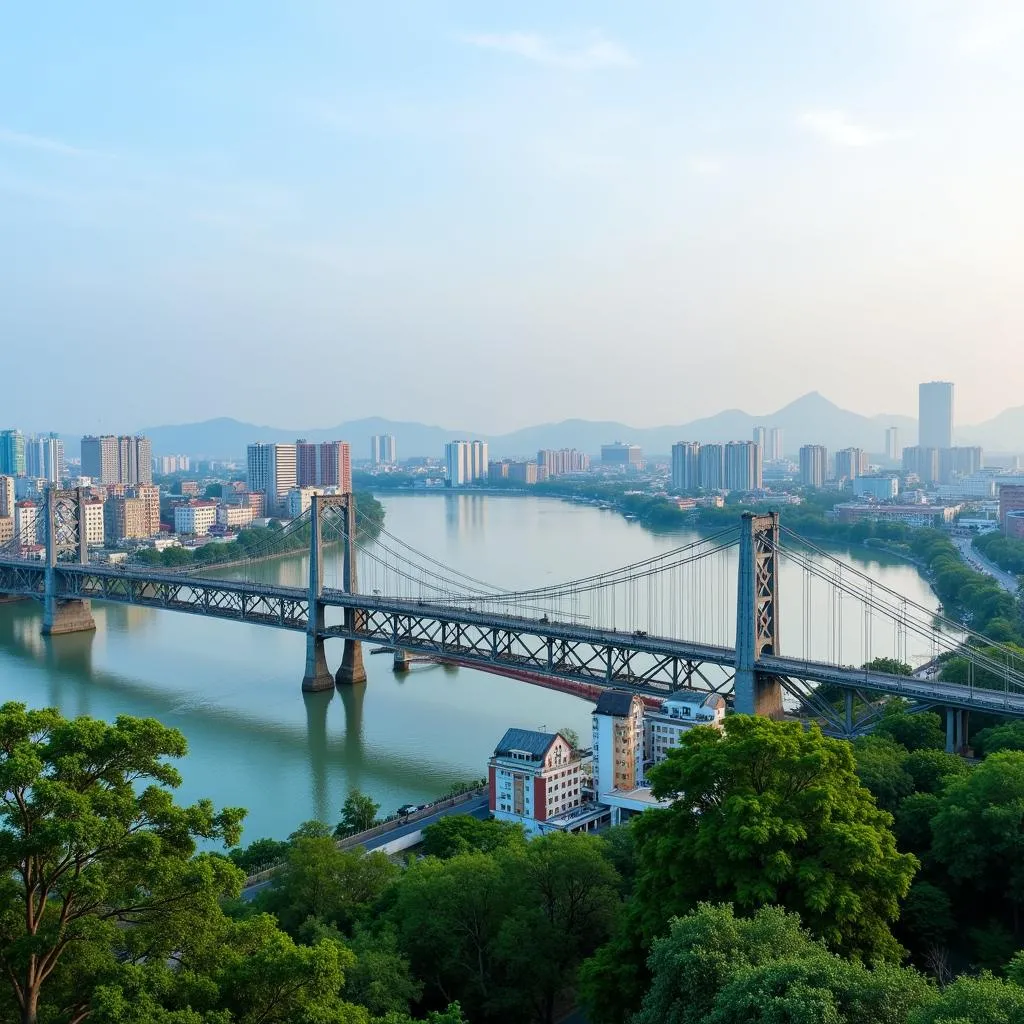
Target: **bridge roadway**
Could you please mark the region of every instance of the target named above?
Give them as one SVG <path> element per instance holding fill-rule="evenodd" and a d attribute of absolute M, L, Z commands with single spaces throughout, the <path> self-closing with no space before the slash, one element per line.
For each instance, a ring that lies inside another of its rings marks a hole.
<path fill-rule="evenodd" d="M 484 670 L 493 666 L 542 672 L 553 677 L 607 687 L 632 688 L 639 693 L 662 697 L 680 688 L 723 691 L 731 686 L 735 661 L 734 648 L 481 610 L 467 606 L 358 594 L 324 588 L 321 602 L 327 607 L 355 609 L 350 624 L 326 624 L 322 637 L 367 640 L 442 659 L 449 657 Z M 204 615 L 306 632 L 309 594 L 307 589 L 119 567 L 59 563 L 55 571 L 57 595 L 62 600 L 102 600 Z M 757 672 L 778 678 L 785 689 L 800 700 L 806 698 L 808 682 L 830 684 L 849 691 L 873 691 L 902 696 L 920 703 L 1024 717 L 1024 693 L 898 676 L 783 656 L 763 656 L 754 664 Z M 42 563 L 0 562 L 0 593 L 43 598 L 45 567 Z"/>

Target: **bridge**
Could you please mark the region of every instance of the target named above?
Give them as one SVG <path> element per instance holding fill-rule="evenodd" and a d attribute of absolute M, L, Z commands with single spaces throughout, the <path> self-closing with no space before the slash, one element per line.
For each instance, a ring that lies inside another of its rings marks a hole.
<path fill-rule="evenodd" d="M 871 728 L 883 711 L 880 696 L 903 696 L 914 711 L 932 707 L 946 711 L 947 747 L 960 750 L 966 744 L 966 716 L 971 710 L 1024 718 L 1024 669 L 1016 652 L 917 604 L 780 526 L 777 514 L 743 514 L 738 524 L 708 537 L 617 569 L 551 586 L 514 590 L 492 585 L 450 567 L 382 529 L 366 532 L 352 495 L 314 496 L 310 509 L 229 571 L 212 564 L 184 569 L 90 563 L 84 528 L 82 490 L 48 489 L 38 525 L 42 546 L 18 537 L 0 548 L 0 595 L 34 598 L 43 605 L 42 633 L 51 636 L 95 628 L 89 602 L 97 600 L 197 614 L 301 632 L 307 637 L 303 690 L 315 691 L 365 682 L 361 643 L 367 640 L 395 650 L 397 668 L 411 652 L 486 670 L 664 697 L 683 688 L 727 694 L 737 711 L 779 717 L 790 713 L 819 721 L 831 733 L 852 738 Z M 802 574 L 802 632 L 783 647 L 780 626 L 780 566 L 785 560 Z M 288 551 L 308 552 L 308 585 L 282 586 L 262 581 L 261 563 Z M 863 667 L 881 657 L 921 663 L 910 677 Z M 334 542 L 341 548 L 341 572 L 331 587 L 325 577 L 325 548 Z M 938 679 L 935 667 L 946 656 L 958 658 L 960 682 Z M 327 660 L 327 641 L 343 643 L 341 665 L 333 674 Z M 727 587 L 709 585 L 727 570 L 735 585 L 735 605 Z"/>

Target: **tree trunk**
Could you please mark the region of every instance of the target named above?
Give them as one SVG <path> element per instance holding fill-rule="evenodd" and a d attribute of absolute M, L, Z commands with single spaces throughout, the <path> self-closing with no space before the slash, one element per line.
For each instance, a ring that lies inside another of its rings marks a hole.
<path fill-rule="evenodd" d="M 21 1024 L 36 1024 L 37 1020 L 37 1016 L 39 992 L 39 987 L 36 983 L 26 987 L 25 992 L 25 998 L 21 1014 Z"/>

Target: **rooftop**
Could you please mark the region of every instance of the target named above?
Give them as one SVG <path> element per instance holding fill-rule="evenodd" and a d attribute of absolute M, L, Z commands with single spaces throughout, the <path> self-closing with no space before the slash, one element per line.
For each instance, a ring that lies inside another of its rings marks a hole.
<path fill-rule="evenodd" d="M 556 738 L 557 734 L 517 728 L 509 728 L 495 749 L 494 756 L 501 756 L 510 754 L 514 751 L 527 753 L 538 759 L 542 759 Z"/>
<path fill-rule="evenodd" d="M 635 695 L 629 691 L 621 690 L 607 690 L 600 695 L 593 713 L 617 717 L 628 717 L 632 711 L 632 702 Z"/>

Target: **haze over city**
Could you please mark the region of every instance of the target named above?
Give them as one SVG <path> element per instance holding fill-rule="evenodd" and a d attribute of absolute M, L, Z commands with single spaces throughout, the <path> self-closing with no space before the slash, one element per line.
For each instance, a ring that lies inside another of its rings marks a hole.
<path fill-rule="evenodd" d="M 1020 400 L 1023 139 L 1017 130 L 1024 72 L 1019 56 L 1024 20 L 1015 4 L 871 2 L 852 5 L 654 4 L 638 10 L 614 3 L 203 5 L 25 5 L 7 12 L 5 34 L 18 40 L 0 69 L 0 324 L 7 379 L 33 385 L 6 389 L 3 419 L 35 428 L 120 430 L 226 414 L 257 423 L 327 425 L 374 414 L 497 432 L 572 416 L 648 425 L 683 422 L 733 406 L 761 414 L 814 389 L 864 415 L 915 413 L 917 380 L 957 380 L 957 422 L 979 423 Z"/>

